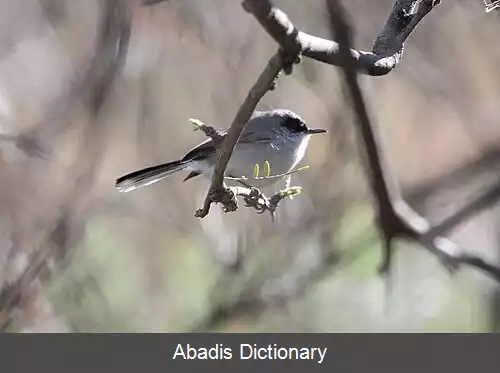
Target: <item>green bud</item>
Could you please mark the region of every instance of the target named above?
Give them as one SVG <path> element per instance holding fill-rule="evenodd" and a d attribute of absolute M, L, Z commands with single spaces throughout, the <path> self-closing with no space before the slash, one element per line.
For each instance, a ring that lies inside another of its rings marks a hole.
<path fill-rule="evenodd" d="M 286 189 L 279 192 L 281 197 L 284 198 L 294 197 L 297 196 L 302 193 L 302 187 L 295 186 Z"/>
<path fill-rule="evenodd" d="M 269 177 L 271 173 L 271 167 L 269 162 L 267 161 L 265 161 L 264 166 L 264 173 L 265 177 Z"/>
<path fill-rule="evenodd" d="M 259 173 L 259 165 L 257 164 L 255 164 L 253 172 L 253 177 L 256 178 L 258 177 Z"/>
<path fill-rule="evenodd" d="M 188 121 L 188 122 L 192 124 L 194 128 L 193 127 L 194 131 L 200 130 L 199 129 L 205 124 L 201 120 L 193 118 L 189 118 Z"/>

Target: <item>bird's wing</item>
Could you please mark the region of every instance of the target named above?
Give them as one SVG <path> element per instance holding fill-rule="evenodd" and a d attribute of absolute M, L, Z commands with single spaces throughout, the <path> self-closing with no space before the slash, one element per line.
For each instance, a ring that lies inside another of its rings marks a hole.
<path fill-rule="evenodd" d="M 186 162 L 193 161 L 205 158 L 213 155 L 216 153 L 216 149 L 214 145 L 214 141 L 210 138 L 191 149 L 181 160 L 181 162 Z"/>
<path fill-rule="evenodd" d="M 181 162 L 187 162 L 206 158 L 216 154 L 216 148 L 213 140 L 209 138 L 196 146 L 189 151 L 181 160 Z M 272 138 L 260 135 L 252 131 L 245 129 L 238 142 L 240 144 L 257 143 L 266 142 L 270 142 Z M 225 137 L 227 133 L 227 129 L 226 131 L 221 132 L 222 136 Z"/>

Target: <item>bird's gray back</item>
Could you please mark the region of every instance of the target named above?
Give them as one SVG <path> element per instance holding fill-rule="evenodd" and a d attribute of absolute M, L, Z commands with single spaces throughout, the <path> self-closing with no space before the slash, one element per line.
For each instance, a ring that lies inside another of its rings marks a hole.
<path fill-rule="evenodd" d="M 239 143 L 255 143 L 270 142 L 273 137 L 272 135 L 279 131 L 280 126 L 279 123 L 281 116 L 274 116 L 271 111 L 262 112 L 256 111 L 249 120 L 242 133 L 239 140 Z M 186 162 L 215 155 L 216 149 L 213 139 L 207 139 L 190 150 L 180 161 Z M 221 133 L 225 136 L 228 130 L 226 130 Z"/>

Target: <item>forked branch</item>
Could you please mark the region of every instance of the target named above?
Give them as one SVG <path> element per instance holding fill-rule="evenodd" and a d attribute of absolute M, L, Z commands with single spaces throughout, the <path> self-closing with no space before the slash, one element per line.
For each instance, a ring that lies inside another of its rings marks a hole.
<path fill-rule="evenodd" d="M 393 250 L 392 245 L 395 238 L 405 238 L 415 241 L 437 256 L 448 269 L 453 270 L 465 265 L 481 270 L 500 282 L 500 268 L 487 262 L 480 257 L 463 252 L 456 244 L 444 237 L 439 236 L 438 233 L 452 228 L 462 221 L 462 217 L 467 209 L 456 214 L 456 218 L 449 218 L 443 223 L 433 228 L 428 221 L 416 213 L 403 199 L 388 161 L 383 141 L 379 135 L 376 123 L 370 121 L 362 92 L 357 81 L 356 67 L 349 49 L 351 40 L 350 29 L 343 8 L 338 0 L 327 0 L 332 34 L 340 41 L 340 56 L 344 59 L 343 68 L 345 82 L 350 96 L 360 132 L 366 151 L 367 173 L 372 193 L 376 202 L 377 216 L 377 222 L 385 244 L 385 255 L 380 269 L 382 274 L 389 274 Z M 500 188 L 496 188 L 479 197 L 478 200 L 491 200 L 498 197 L 500 193 Z M 432 2 L 423 0 L 428 6 Z M 496 193 L 492 198 L 491 193 Z"/>
<path fill-rule="evenodd" d="M 268 90 L 273 89 L 276 80 L 281 70 L 290 73 L 292 64 L 302 55 L 337 66 L 341 65 L 343 60 L 338 43 L 310 35 L 296 29 L 284 12 L 274 6 L 271 0 L 244 0 L 242 4 L 245 10 L 253 14 L 264 28 L 280 45 L 281 50 L 271 58 L 267 66 L 261 74 L 240 107 L 227 135 L 219 149 L 214 174 L 203 207 L 197 210 L 195 216 L 203 218 L 208 214 L 212 203 L 222 203 L 226 211 L 233 211 L 237 209 L 236 195 L 224 184 L 224 174 L 235 145 L 253 111 L 260 100 Z M 373 52 L 366 52 L 350 49 L 350 56 L 357 73 L 363 73 L 371 75 L 384 75 L 391 71 L 398 63 L 402 55 L 404 43 L 420 20 L 437 4 L 440 0 L 397 0 L 384 28 L 375 41 Z"/>
<path fill-rule="evenodd" d="M 468 212 L 464 210 L 433 228 L 428 221 L 419 215 L 404 201 L 386 155 L 384 145 L 375 124 L 370 121 L 364 98 L 357 81 L 357 74 L 384 75 L 393 70 L 401 59 L 405 42 L 418 24 L 441 0 L 396 0 L 384 28 L 377 37 L 370 53 L 351 48 L 350 28 L 339 0 L 327 0 L 332 34 L 336 41 L 319 38 L 298 30 L 283 11 L 276 7 L 271 0 L 243 0 L 243 7 L 255 17 L 267 32 L 280 46 L 282 50 L 273 56 L 242 104 L 220 148 L 213 178 L 203 208 L 196 212 L 197 217 L 207 216 L 212 203 L 223 203 L 225 211 L 233 211 L 237 209 L 236 195 L 243 195 L 247 205 L 266 209 L 270 201 L 254 188 L 232 189 L 224 184 L 225 170 L 235 145 L 247 122 L 259 101 L 268 90 L 272 89 L 282 69 L 289 73 L 294 62 L 302 55 L 329 64 L 342 67 L 346 83 L 358 121 L 359 128 L 366 152 L 367 172 L 372 193 L 376 201 L 378 217 L 377 221 L 385 243 L 385 253 L 381 269 L 381 273 L 389 273 L 392 256 L 392 243 L 395 238 L 406 238 L 418 242 L 437 256 L 448 269 L 456 269 L 462 265 L 467 265 L 485 272 L 500 282 L 500 269 L 478 257 L 462 252 L 457 245 L 438 234 L 456 226 Z M 496 190 L 493 195 L 480 196 L 479 200 L 489 200 L 499 198 Z"/>
<path fill-rule="evenodd" d="M 401 59 L 404 44 L 418 23 L 438 4 L 441 0 L 396 0 L 392 10 L 384 27 L 377 37 L 371 52 L 354 49 L 350 49 L 352 63 L 358 73 L 377 76 L 384 75 L 393 70 Z M 283 48 L 313 59 L 336 66 L 341 66 L 342 60 L 338 42 L 314 36 L 297 29 L 285 13 L 273 4 L 272 0 L 244 0 L 243 4 L 245 9 L 251 12 L 271 37 Z"/>

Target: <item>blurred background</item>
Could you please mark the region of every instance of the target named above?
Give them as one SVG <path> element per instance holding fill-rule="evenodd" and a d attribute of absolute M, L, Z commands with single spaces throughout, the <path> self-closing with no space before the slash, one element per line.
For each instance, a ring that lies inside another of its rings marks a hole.
<path fill-rule="evenodd" d="M 381 257 L 381 242 L 373 221 L 373 208 L 362 165 L 362 150 L 349 104 L 345 97 L 339 69 L 306 59 L 259 103 L 259 109 L 288 108 L 300 114 L 311 126 L 329 128 L 329 134 L 314 138 L 303 163 L 312 167 L 293 176 L 292 184 L 305 187 L 301 196 L 282 202 L 273 225 L 269 217 L 244 208 L 223 216 L 216 205 L 203 221 L 193 215 L 202 204 L 209 183 L 199 177 L 182 184 L 183 174 L 124 195 L 114 189 L 115 178 L 136 169 L 176 159 L 205 138 L 186 121 L 191 116 L 222 129 L 229 126 L 241 102 L 277 46 L 236 0 L 172 0 L 148 8 L 118 0 L 0 0 L 0 284 L 2 291 L 0 317 L 4 330 L 27 332 L 149 332 L 217 331 L 240 332 L 495 332 L 500 326 L 500 294 L 498 284 L 484 275 L 467 268 L 451 276 L 427 250 L 408 242 L 397 242 L 393 291 L 388 295 L 377 270 Z M 485 14 L 482 0 L 444 1 L 418 26 L 406 46 L 404 57 L 397 69 L 385 77 L 360 77 L 372 119 L 382 127 L 395 172 L 410 204 L 433 223 L 441 220 L 486 188 L 499 182 L 500 140 L 499 13 Z M 462 247 L 495 263 L 500 262 L 499 208 L 494 204 L 455 229 L 450 236 Z M 392 7 L 393 0 L 352 0 L 343 2 L 351 16 L 357 49 L 370 50 Z M 324 0 L 276 0 L 300 30 L 330 38 Z"/>

